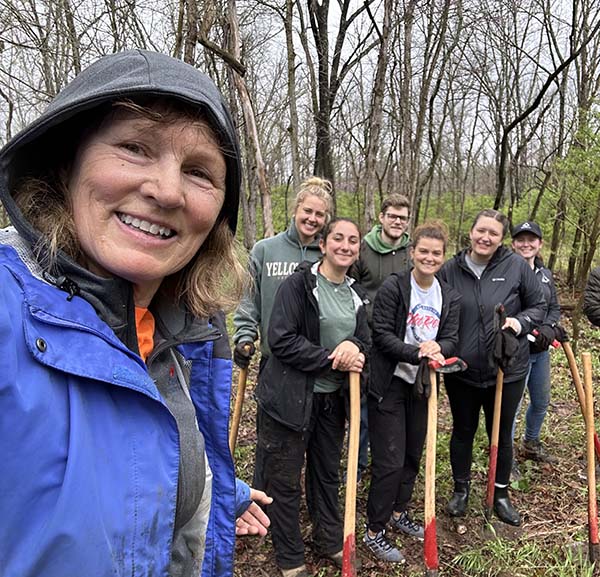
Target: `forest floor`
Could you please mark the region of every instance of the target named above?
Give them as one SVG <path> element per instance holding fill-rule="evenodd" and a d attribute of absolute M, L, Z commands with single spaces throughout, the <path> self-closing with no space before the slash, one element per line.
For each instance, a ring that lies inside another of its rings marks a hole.
<path fill-rule="evenodd" d="M 511 498 L 523 517 L 522 527 L 511 527 L 495 519 L 487 526 L 483 517 L 487 464 L 487 439 L 481 422 L 474 449 L 472 490 L 469 509 L 460 534 L 452 520 L 445 514 L 444 508 L 452 489 L 448 447 L 451 429 L 451 420 L 447 398 L 442 387 L 439 402 L 436 490 L 437 534 L 440 565 L 439 574 L 448 577 L 590 577 L 596 574 L 588 562 L 588 532 L 585 429 L 568 365 L 562 350 L 552 351 L 552 400 L 542 433 L 542 439 L 549 452 L 558 458 L 558 464 L 552 465 L 524 461 L 516 454 L 522 474 L 521 481 L 512 483 Z M 368 470 L 358 485 L 356 535 L 358 556 L 362 562 L 361 577 L 423 576 L 423 542 L 402 535 L 388 532 L 406 557 L 405 565 L 394 565 L 378 562 L 362 544 L 370 476 Z M 276 567 L 270 537 L 262 539 L 251 537 L 237 539 L 235 577 L 275 577 L 280 574 Z M 251 366 L 235 458 L 238 476 L 248 481 L 252 478 L 254 449 L 256 440 L 255 427 L 256 405 L 252 396 L 257 367 Z M 342 573 L 327 560 L 317 558 L 312 552 L 309 520 L 304 503 L 302 511 L 307 563 L 316 577 L 335 577 Z M 591 351 L 594 363 L 594 383 L 598 385 L 600 374 L 600 330 L 591 329 L 585 320 L 585 329 L 578 342 L 578 352 Z M 412 506 L 412 517 L 423 522 L 423 474 L 417 480 Z M 522 433 L 524 414 L 521 410 L 517 432 Z M 340 490 L 340 509 L 344 502 L 344 486 Z M 570 328 L 569 319 L 565 319 L 565 327 Z"/>

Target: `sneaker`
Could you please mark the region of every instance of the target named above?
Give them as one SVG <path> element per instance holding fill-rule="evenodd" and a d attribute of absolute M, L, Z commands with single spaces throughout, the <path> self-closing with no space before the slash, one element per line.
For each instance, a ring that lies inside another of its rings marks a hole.
<path fill-rule="evenodd" d="M 405 559 L 401 552 L 398 549 L 388 542 L 385 535 L 385 530 L 378 532 L 374 537 L 370 537 L 367 529 L 363 541 L 373 554 L 380 560 L 393 563 L 404 563 Z"/>
<path fill-rule="evenodd" d="M 410 518 L 407 511 L 403 511 L 398 519 L 392 514 L 389 521 L 391 527 L 408 535 L 420 539 L 424 539 L 424 528 L 419 524 Z"/>
<path fill-rule="evenodd" d="M 285 569 L 280 568 L 280 570 L 282 577 L 314 577 L 308 570 L 305 564 L 295 568 Z"/>
<path fill-rule="evenodd" d="M 539 440 L 523 440 L 521 447 L 521 455 L 526 459 L 544 463 L 554 464 L 558 462 L 557 458 L 549 454 Z"/>

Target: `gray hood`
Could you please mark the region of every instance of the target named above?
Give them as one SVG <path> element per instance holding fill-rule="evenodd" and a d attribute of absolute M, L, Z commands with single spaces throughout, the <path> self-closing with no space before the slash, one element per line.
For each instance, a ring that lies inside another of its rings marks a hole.
<path fill-rule="evenodd" d="M 219 136 L 224 149 L 227 168 L 225 201 L 221 213 L 227 220 L 233 232 L 236 228 L 241 176 L 239 147 L 233 122 L 220 92 L 207 76 L 183 62 L 161 54 L 140 50 L 132 50 L 107 56 L 97 61 L 82 72 L 60 92 L 41 116 L 7 143 L 0 153 L 0 199 L 20 236 L 33 247 L 40 235 L 24 217 L 11 196 L 12 186 L 23 176 L 43 174 L 44 167 L 51 166 L 54 158 L 71 145 L 61 130 L 73 123 L 84 122 L 84 117 L 79 121 L 77 116 L 101 106 L 108 106 L 111 101 L 139 96 L 163 96 L 177 99 L 187 104 L 196 105 L 204 112 L 209 123 Z M 80 266 L 59 250 L 56 266 L 51 273 L 45 274 L 43 278 L 69 293 L 69 299 L 78 294 L 92 304 L 98 314 L 130 349 L 137 352 L 137 340 L 135 332 L 133 292 L 130 283 L 120 278 L 101 278 Z"/>
<path fill-rule="evenodd" d="M 227 152 L 225 156 L 227 166 L 226 193 L 222 214 L 226 215 L 230 227 L 235 233 L 239 200 L 241 170 L 239 146 L 232 118 L 220 93 L 210 78 L 192 66 L 163 54 L 141 50 L 131 50 L 103 57 L 84 70 L 56 96 L 42 115 L 8 142 L 0 152 L 0 198 L 13 224 L 28 241 L 34 242 L 38 235 L 24 219 L 11 197 L 9 182 L 13 182 L 29 170 L 48 149 L 49 141 L 55 147 L 61 147 L 60 134 L 60 125 L 81 113 L 118 99 L 140 96 L 162 96 L 175 98 L 187 104 L 196 105 L 204 111 L 211 126 L 218 133 Z M 42 142 L 46 148 L 40 148 Z"/>

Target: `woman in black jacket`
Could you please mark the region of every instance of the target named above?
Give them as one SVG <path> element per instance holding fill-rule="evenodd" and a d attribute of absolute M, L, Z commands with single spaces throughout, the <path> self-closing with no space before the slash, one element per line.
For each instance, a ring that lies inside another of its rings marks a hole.
<path fill-rule="evenodd" d="M 530 342 L 529 372 L 526 381 L 530 401 L 525 415 L 525 432 L 520 449 L 521 457 L 539 462 L 556 463 L 557 459 L 546 450 L 540 439 L 541 430 L 550 401 L 551 377 L 550 354 L 549 349 L 555 339 L 563 340 L 564 331 L 558 324 L 560 317 L 560 308 L 552 272 L 543 265 L 540 254 L 543 244 L 541 227 L 534 221 L 525 221 L 512 229 L 512 247 L 515 253 L 523 257 L 532 269 L 541 286 L 547 307 L 546 314 L 542 324 L 538 325 L 527 337 Z M 515 435 L 516 421 L 513 425 L 513 440 Z M 512 476 L 518 469 L 514 463 Z"/>
<path fill-rule="evenodd" d="M 473 440 L 478 426 L 480 410 L 484 411 L 487 434 L 491 436 L 497 367 L 492 357 L 495 329 L 495 306 L 502 303 L 507 316 L 502 328 L 506 339 L 517 339 L 515 353 L 504 368 L 504 377 L 494 501 L 494 509 L 501 520 L 512 525 L 520 525 L 520 515 L 509 500 L 508 489 L 512 460 L 512 425 L 518 404 L 523 392 L 529 361 L 529 346 L 526 336 L 534 327 L 542 323 L 545 316 L 546 306 L 540 284 L 525 260 L 501 244 L 508 229 L 508 219 L 496 210 L 486 208 L 477 215 L 470 232 L 470 247 L 460 252 L 442 267 L 441 277 L 462 294 L 457 355 L 467 361 L 468 367 L 465 372 L 446 376 L 445 381 L 453 419 L 450 454 L 455 487 L 454 493 L 447 506 L 450 516 L 463 516 L 467 509 L 471 472 Z"/>
<path fill-rule="evenodd" d="M 282 283 L 276 295 L 268 331 L 269 345 L 272 352 L 260 376 L 257 391 L 258 410 L 257 419 L 258 440 L 267 490 L 273 492 L 273 503 L 269 508 L 276 561 L 284 577 L 307 577 L 299 515 L 301 492 L 300 479 L 306 453 L 306 499 L 312 524 L 313 542 L 319 554 L 329 558 L 342 567 L 343 526 L 338 506 L 339 471 L 345 424 L 344 391 L 350 370 L 361 373 L 370 341 L 365 307 L 366 295 L 345 273 L 359 255 L 360 235 L 357 225 L 348 218 L 331 220 L 320 243 L 323 259 L 314 264 L 304 263 Z"/>
<path fill-rule="evenodd" d="M 415 229 L 410 253 L 414 266 L 413 270 L 390 275 L 383 283 L 376 296 L 372 315 L 373 347 L 371 354 L 368 407 L 372 458 L 372 476 L 367 506 L 368 523 L 364 541 L 377 558 L 390 562 L 403 562 L 403 557 L 399 550 L 389 543 L 385 535 L 386 525 L 417 538 L 423 538 L 423 527 L 410 519 L 407 510 L 417 475 L 427 428 L 427 398 L 414 392 L 419 364 L 424 357 L 441 361 L 453 354 L 457 344 L 460 294 L 435 276 L 443 264 L 447 240 L 444 228 L 439 223 L 426 223 Z"/>

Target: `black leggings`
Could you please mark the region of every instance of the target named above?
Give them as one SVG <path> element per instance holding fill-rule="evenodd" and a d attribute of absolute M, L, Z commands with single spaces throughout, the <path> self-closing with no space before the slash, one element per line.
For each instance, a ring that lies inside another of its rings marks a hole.
<path fill-rule="evenodd" d="M 372 459 L 372 475 L 367 507 L 368 528 L 377 533 L 384 529 L 393 511 L 402 512 L 406 509 L 411 498 L 418 471 L 427 429 L 427 399 L 413 398 L 412 385 L 395 376 L 380 404 L 371 396 L 368 400 L 368 417 Z"/>
<path fill-rule="evenodd" d="M 473 441 L 478 427 L 480 410 L 483 406 L 488 440 L 491 436 L 496 386 L 481 388 L 472 386 L 459 382 L 450 375 L 445 375 L 445 383 L 450 403 L 453 420 L 453 427 L 450 445 L 450 457 L 454 481 L 465 482 L 470 480 L 471 470 Z M 525 382 L 525 378 L 520 380 L 504 384 L 503 389 L 498 447 L 498 458 L 495 484 L 502 486 L 509 485 L 513 457 L 512 442 L 512 426 L 518 405 L 523 393 Z"/>

